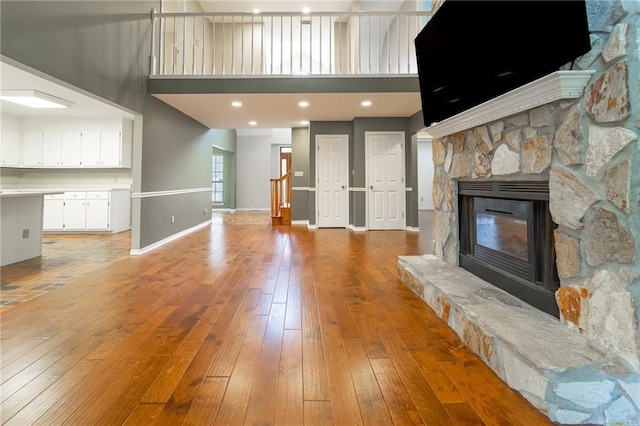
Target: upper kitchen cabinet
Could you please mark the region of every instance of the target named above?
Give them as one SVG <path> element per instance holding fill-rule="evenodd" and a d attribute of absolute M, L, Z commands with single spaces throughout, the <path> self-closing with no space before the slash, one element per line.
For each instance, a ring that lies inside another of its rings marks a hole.
<path fill-rule="evenodd" d="M 20 130 L 14 128 L 2 126 L 0 136 L 0 166 L 18 166 L 20 161 Z"/>
<path fill-rule="evenodd" d="M 133 122 L 129 119 L 117 117 L 101 118 L 78 118 L 52 119 L 48 116 L 39 118 L 22 118 L 21 129 L 13 127 L 3 127 L 0 154 L 0 166 L 7 167 L 39 168 L 131 168 L 133 128 Z"/>
<path fill-rule="evenodd" d="M 21 137 L 21 154 L 20 165 L 26 167 L 42 167 L 43 137 L 43 132 L 34 130 L 23 130 Z"/>

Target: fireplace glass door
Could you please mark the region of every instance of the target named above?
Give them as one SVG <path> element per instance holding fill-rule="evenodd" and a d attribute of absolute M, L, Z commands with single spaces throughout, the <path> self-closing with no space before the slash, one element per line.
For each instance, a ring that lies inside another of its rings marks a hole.
<path fill-rule="evenodd" d="M 460 266 L 540 309 L 557 317 L 559 313 L 554 292 L 560 287 L 555 264 L 555 253 L 553 239 L 554 225 L 549 212 L 548 203 L 548 183 L 530 182 L 464 182 L 459 182 L 459 206 Z"/>
<path fill-rule="evenodd" d="M 521 220 L 485 212 L 476 214 L 476 242 L 477 246 L 488 248 L 506 255 L 512 256 L 524 261 L 528 261 L 527 228 L 527 224 L 526 220 Z"/>
<path fill-rule="evenodd" d="M 474 202 L 475 232 L 473 236 L 475 257 L 487 263 L 503 269 L 528 280 L 532 279 L 533 262 L 531 256 L 533 250 L 529 246 L 529 213 L 531 209 L 531 201 L 505 200 L 477 197 Z"/>

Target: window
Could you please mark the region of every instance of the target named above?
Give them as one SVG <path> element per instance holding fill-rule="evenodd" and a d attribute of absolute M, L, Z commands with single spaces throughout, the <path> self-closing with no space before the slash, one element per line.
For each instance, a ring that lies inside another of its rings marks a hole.
<path fill-rule="evenodd" d="M 224 182 L 224 159 L 223 155 L 214 154 L 212 158 L 212 204 L 224 204 L 224 194 L 223 190 Z"/>

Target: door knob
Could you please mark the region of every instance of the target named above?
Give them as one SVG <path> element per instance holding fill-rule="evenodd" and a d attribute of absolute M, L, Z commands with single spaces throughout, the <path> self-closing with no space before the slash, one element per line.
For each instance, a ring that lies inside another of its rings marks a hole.
<path fill-rule="evenodd" d="M 345 187 L 344 184 L 343 186 L 342 184 L 341 189 L 343 189 L 344 191 Z"/>
<path fill-rule="evenodd" d="M 373 185 L 371 185 L 370 188 L 372 191 L 374 189 Z"/>

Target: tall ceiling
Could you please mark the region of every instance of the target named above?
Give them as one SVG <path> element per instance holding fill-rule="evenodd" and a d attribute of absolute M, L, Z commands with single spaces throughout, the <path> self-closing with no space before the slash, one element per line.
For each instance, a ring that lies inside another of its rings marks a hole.
<path fill-rule="evenodd" d="M 409 117 L 421 109 L 420 93 L 369 93 L 365 95 L 361 93 L 305 93 L 283 94 L 159 94 L 154 96 L 211 128 L 250 128 L 249 122 L 256 121 L 256 126 L 273 128 L 298 127 L 307 121 L 350 121 L 357 117 Z M 304 7 L 308 7 L 311 12 L 382 11 L 394 12 L 414 1 L 413 11 L 420 4 L 425 3 L 417 0 L 280 0 L 276 1 L 262 0 L 200 0 L 197 5 L 178 1 L 163 2 L 163 11 L 168 12 L 196 11 L 200 8 L 206 13 L 230 13 L 241 12 L 246 13 L 258 9 L 262 12 L 301 12 Z M 240 108 L 233 108 L 230 104 L 234 101 L 241 101 L 244 105 Z M 304 100 L 310 103 L 309 107 L 300 108 L 297 103 Z M 366 100 L 373 102 L 370 107 L 363 108 L 360 104 Z"/>
<path fill-rule="evenodd" d="M 337 93 L 333 94 L 303 93 L 269 95 L 249 94 L 240 95 L 228 94 L 187 94 L 157 95 L 158 98 L 208 127 L 245 129 L 252 128 L 249 121 L 257 121 L 257 127 L 270 128 L 302 127 L 306 121 L 350 121 L 357 117 L 409 117 L 421 109 L 419 93 Z M 34 110 L 2 101 L 0 107 L 3 112 L 19 116 L 119 116 L 131 118 L 134 114 L 115 105 L 103 102 L 92 94 L 80 91 L 76 88 L 19 64 L 0 62 L 1 85 L 2 89 L 36 89 L 74 102 L 73 107 L 62 110 Z M 396 10 L 405 2 L 401 0 L 322 1 L 318 0 L 304 2 L 297 0 L 268 1 L 264 0 L 218 0 L 200 2 L 204 11 L 230 12 L 250 10 L 257 7 L 264 11 L 300 11 L 303 6 L 308 6 L 313 11 L 371 10 Z M 232 108 L 231 101 L 243 101 L 243 108 Z M 311 104 L 302 110 L 297 103 L 304 99 Z M 372 105 L 365 108 L 359 104 L 367 99 Z M 174 6 L 184 2 L 173 2 Z"/>

